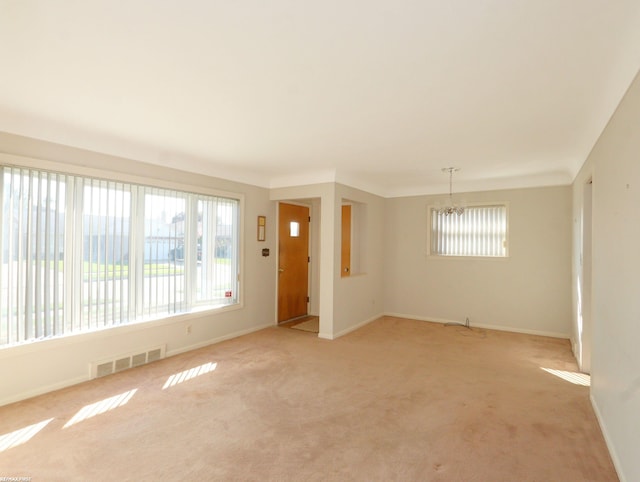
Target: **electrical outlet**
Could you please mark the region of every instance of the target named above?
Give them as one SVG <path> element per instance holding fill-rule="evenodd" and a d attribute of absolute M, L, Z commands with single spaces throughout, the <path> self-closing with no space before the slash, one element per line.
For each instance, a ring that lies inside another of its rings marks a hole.
<path fill-rule="evenodd" d="M 192 326 L 191 325 L 187 325 L 186 328 L 186 334 L 191 334 L 192 330 Z"/>

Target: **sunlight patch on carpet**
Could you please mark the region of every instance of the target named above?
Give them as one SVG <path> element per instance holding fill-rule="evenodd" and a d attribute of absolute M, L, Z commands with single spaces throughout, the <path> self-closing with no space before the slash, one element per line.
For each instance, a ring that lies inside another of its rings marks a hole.
<path fill-rule="evenodd" d="M 54 419 L 52 418 L 0 436 L 0 453 L 4 451 L 27 442 L 32 438 Z"/>
<path fill-rule="evenodd" d="M 560 378 L 571 383 L 578 385 L 586 386 L 590 386 L 590 375 L 582 373 L 551 369 L 549 368 L 539 367 L 544 371 Z"/>
<path fill-rule="evenodd" d="M 192 379 L 199 376 L 212 372 L 216 369 L 217 363 L 210 362 L 200 366 L 192 368 L 188 370 L 183 371 L 170 376 L 162 388 L 163 390 Z"/>
<path fill-rule="evenodd" d="M 62 428 L 66 428 L 83 421 L 125 405 L 131 399 L 138 389 L 136 388 L 123 393 L 86 406 L 76 413 Z"/>

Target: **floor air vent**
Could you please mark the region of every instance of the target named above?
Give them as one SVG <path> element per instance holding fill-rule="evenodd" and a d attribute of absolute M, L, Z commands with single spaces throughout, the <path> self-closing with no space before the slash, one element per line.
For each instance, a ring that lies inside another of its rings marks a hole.
<path fill-rule="evenodd" d="M 115 360 L 115 371 L 121 371 L 125 369 L 127 369 L 131 367 L 131 357 L 124 357 L 126 358 L 122 358 Z"/>
<path fill-rule="evenodd" d="M 155 360 L 149 359 L 152 358 L 148 356 L 148 353 L 142 353 L 134 355 L 131 358 L 131 366 L 134 367 L 142 365 L 146 363 Z"/>
<path fill-rule="evenodd" d="M 159 348 L 148 351 L 147 356 L 147 362 L 150 362 L 158 360 L 164 357 L 164 348 Z"/>
<path fill-rule="evenodd" d="M 91 378 L 96 378 L 101 377 L 159 360 L 165 357 L 165 346 L 151 348 L 143 351 L 117 357 L 111 360 L 105 360 L 98 362 L 91 363 Z"/>
<path fill-rule="evenodd" d="M 113 372 L 113 362 L 111 361 L 112 362 L 108 362 L 97 365 L 96 370 L 94 377 L 100 377 L 114 373 Z"/>

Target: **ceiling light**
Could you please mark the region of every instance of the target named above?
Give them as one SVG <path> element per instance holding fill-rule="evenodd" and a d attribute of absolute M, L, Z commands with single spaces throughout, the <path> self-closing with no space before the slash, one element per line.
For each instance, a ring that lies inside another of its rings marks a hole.
<path fill-rule="evenodd" d="M 442 168 L 442 172 L 449 173 L 449 205 L 438 209 L 438 213 L 447 216 L 455 213 L 459 216 L 463 214 L 465 209 L 463 206 L 458 206 L 453 202 L 452 193 L 452 181 L 453 173 L 458 171 L 461 169 L 459 168 L 452 167 Z"/>

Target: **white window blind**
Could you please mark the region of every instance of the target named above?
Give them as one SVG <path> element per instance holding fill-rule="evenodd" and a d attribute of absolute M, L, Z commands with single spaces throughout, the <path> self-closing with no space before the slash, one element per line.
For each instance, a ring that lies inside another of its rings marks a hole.
<path fill-rule="evenodd" d="M 47 337 L 65 330 L 65 315 L 63 308 L 69 299 L 65 285 L 66 272 L 63 257 L 65 246 L 65 237 L 66 188 L 67 178 L 63 175 L 16 169 L 4 169 L 2 192 L 2 251 L 0 307 L 2 319 L 0 326 L 0 344 L 13 343 L 29 339 Z"/>
<path fill-rule="evenodd" d="M 80 295 L 80 315 L 71 316 L 72 323 L 69 332 L 119 324 L 135 318 L 134 313 L 130 311 L 134 305 L 129 301 L 133 298 L 129 292 L 130 283 L 128 258 L 131 223 L 132 186 L 116 182 L 69 176 L 67 183 L 75 195 L 70 201 L 69 213 L 76 211 L 74 206 L 82 206 L 82 219 L 76 219 L 72 216 L 67 217 L 73 224 L 72 238 L 65 252 L 64 266 L 72 266 L 77 263 L 77 272 L 81 277 L 71 276 L 72 286 L 77 287 L 73 292 Z"/>
<path fill-rule="evenodd" d="M 464 213 L 460 217 L 456 214 L 448 215 L 441 213 L 435 208 L 430 209 L 431 226 L 430 231 L 430 251 L 432 255 L 449 256 L 502 257 L 507 257 L 507 205 L 466 206 Z"/>
<path fill-rule="evenodd" d="M 93 330 L 189 311 L 195 307 L 215 307 L 239 303 L 239 200 L 23 168 L 1 167 L 2 224 L 0 278 L 0 346 Z"/>
<path fill-rule="evenodd" d="M 145 188 L 142 195 L 138 196 L 144 205 L 138 207 L 144 215 L 144 237 L 138 238 L 138 252 L 144 253 L 142 262 L 143 272 L 138 272 L 138 278 L 142 280 L 141 287 L 142 293 L 137 296 L 142 301 L 139 307 L 139 315 L 153 317 L 163 313 L 173 313 L 183 311 L 190 305 L 187 295 L 189 273 L 196 268 L 195 262 L 192 258 L 193 249 L 185 249 L 196 245 L 189 232 L 198 223 L 189 210 L 192 199 L 181 192 L 151 188 Z"/>
<path fill-rule="evenodd" d="M 198 236 L 198 268 L 195 272 L 196 276 L 195 287 L 195 303 L 199 304 L 213 302 L 221 303 L 235 297 L 235 293 L 229 291 L 239 271 L 238 260 L 238 243 L 234 241 L 238 238 L 239 220 L 238 204 L 232 200 L 221 198 L 211 198 L 199 197 L 197 201 L 197 211 L 201 226 Z"/>

